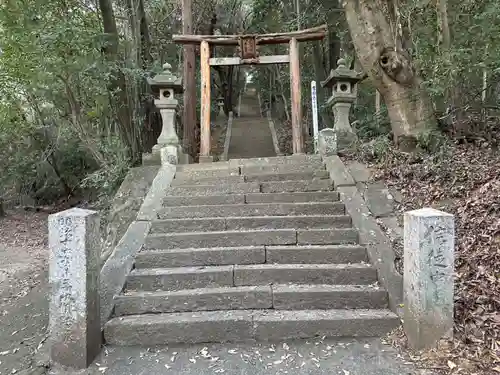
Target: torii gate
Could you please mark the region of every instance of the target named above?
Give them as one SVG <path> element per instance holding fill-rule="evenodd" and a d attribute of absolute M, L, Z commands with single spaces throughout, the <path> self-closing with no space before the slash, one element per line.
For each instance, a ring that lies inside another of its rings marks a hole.
<path fill-rule="evenodd" d="M 325 37 L 327 30 L 327 24 L 318 27 L 291 32 L 266 34 L 248 35 L 173 35 L 173 42 L 180 44 L 200 44 L 201 80 L 201 130 L 200 161 L 209 159 L 211 146 L 210 141 L 211 137 L 210 132 L 210 101 L 211 91 L 210 66 L 257 64 L 279 64 L 290 63 L 292 130 L 293 154 L 304 153 L 304 144 L 301 123 L 302 116 L 301 103 L 301 86 L 298 42 L 321 40 Z M 283 44 L 289 42 L 289 53 L 284 55 L 259 56 L 258 46 L 268 44 Z M 210 45 L 238 46 L 239 57 L 210 57 Z"/>

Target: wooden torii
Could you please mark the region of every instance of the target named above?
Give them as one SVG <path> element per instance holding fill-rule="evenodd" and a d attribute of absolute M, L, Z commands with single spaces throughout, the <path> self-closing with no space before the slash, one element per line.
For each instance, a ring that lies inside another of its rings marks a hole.
<path fill-rule="evenodd" d="M 210 75 L 210 66 L 257 64 L 281 64 L 290 63 L 292 130 L 293 154 L 304 153 L 303 134 L 301 124 L 302 115 L 301 110 L 301 86 L 298 42 L 321 40 L 325 37 L 327 30 L 327 24 L 318 27 L 291 32 L 283 33 L 240 35 L 173 35 L 173 42 L 180 44 L 200 44 L 201 80 L 201 131 L 200 160 L 210 160 L 210 109 L 211 82 Z M 289 42 L 289 53 L 284 55 L 259 56 L 258 45 L 275 44 L 283 44 Z M 229 46 L 238 46 L 239 57 L 210 57 L 210 45 Z"/>

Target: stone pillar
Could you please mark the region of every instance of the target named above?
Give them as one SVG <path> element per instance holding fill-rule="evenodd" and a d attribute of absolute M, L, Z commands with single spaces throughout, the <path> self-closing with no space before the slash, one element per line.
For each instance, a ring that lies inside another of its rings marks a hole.
<path fill-rule="evenodd" d="M 171 65 L 166 62 L 163 66 L 164 71 L 153 78 L 148 80 L 153 92 L 159 96 L 154 102 L 156 107 L 160 110 L 162 121 L 162 130 L 160 136 L 158 137 L 157 144 L 153 147 L 151 159 L 153 164 L 160 164 L 162 155 L 168 152 L 168 156 L 165 160 L 172 163 L 178 163 L 180 159 L 186 159 L 181 149 L 179 138 L 176 131 L 176 114 L 178 107 L 178 100 L 175 99 L 175 94 L 182 92 L 182 84 L 180 79 L 171 72 Z M 168 148 L 165 150 L 161 149 Z"/>
<path fill-rule="evenodd" d="M 353 133 L 353 130 L 350 124 L 349 116 L 352 103 L 350 102 L 344 102 L 338 101 L 333 105 L 334 123 L 334 129 L 338 132 L 342 132 Z"/>
<path fill-rule="evenodd" d="M 101 336 L 99 297 L 98 293 L 100 268 L 100 237 L 99 228 L 100 220 L 97 212 L 78 208 L 74 208 L 48 216 L 50 260 L 49 264 L 50 302 L 49 310 L 50 352 L 51 362 L 75 369 L 83 369 L 89 366 L 100 351 Z"/>
<path fill-rule="evenodd" d="M 329 128 L 325 128 L 320 131 L 318 135 L 318 150 L 320 155 L 325 156 L 329 156 L 337 154 L 337 135 L 334 129 Z"/>
<path fill-rule="evenodd" d="M 450 214 L 430 208 L 424 208 L 405 213 L 404 222 L 404 326 L 410 346 L 416 349 L 433 348 L 441 338 L 451 338 L 453 333 L 454 283 L 454 216 Z"/>
<path fill-rule="evenodd" d="M 155 100 L 155 104 L 160 110 L 162 121 L 162 130 L 155 147 L 160 147 L 168 145 L 175 146 L 179 146 L 179 139 L 175 127 L 176 112 L 178 103 L 177 99 L 171 98 L 173 99 L 159 99 Z"/>
<path fill-rule="evenodd" d="M 217 99 L 217 103 L 219 108 L 219 112 L 217 116 L 217 117 L 221 118 L 221 119 L 225 117 L 224 106 L 224 98 L 222 97 L 218 97 Z"/>

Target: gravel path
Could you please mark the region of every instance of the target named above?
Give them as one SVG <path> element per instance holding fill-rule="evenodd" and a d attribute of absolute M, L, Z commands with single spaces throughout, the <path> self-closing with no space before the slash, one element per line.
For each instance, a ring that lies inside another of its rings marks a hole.
<path fill-rule="evenodd" d="M 7 217 L 0 219 L 0 369 L 0 375 L 9 374 L 26 374 L 43 373 L 46 363 L 42 360 L 39 364 L 37 358 L 44 358 L 46 348 L 48 316 L 47 249 L 47 213 L 18 210 L 8 212 Z"/>

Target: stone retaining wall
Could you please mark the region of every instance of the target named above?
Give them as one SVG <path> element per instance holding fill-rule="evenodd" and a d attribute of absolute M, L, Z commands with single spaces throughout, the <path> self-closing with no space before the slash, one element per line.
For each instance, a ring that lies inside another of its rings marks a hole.
<path fill-rule="evenodd" d="M 403 279 L 400 268 L 402 256 L 402 244 L 403 231 L 398 222 L 398 218 L 395 211 L 395 203 L 402 198 L 400 194 L 387 188 L 382 181 L 372 181 L 372 172 L 362 164 L 358 162 L 344 162 L 335 154 L 334 156 L 324 156 L 323 160 L 337 191 L 339 192 L 341 201 L 345 204 L 347 213 L 352 217 L 353 226 L 359 231 L 360 243 L 366 246 L 371 262 L 377 269 L 379 279 L 384 288 L 388 291 L 391 310 L 401 313 L 403 298 Z"/>
<path fill-rule="evenodd" d="M 154 178 L 149 184 L 149 188 L 146 195 L 140 199 L 140 204 L 123 236 L 107 258 L 101 270 L 99 291 L 101 310 L 101 325 L 105 324 L 112 312 L 114 305 L 113 299 L 115 295 L 119 294 L 123 287 L 126 277 L 133 266 L 135 255 L 140 249 L 149 230 L 151 224 L 151 220 L 155 217 L 157 209 L 163 205 L 161 201 L 165 189 L 169 187 L 176 171 L 176 166 L 165 163 L 160 168 L 156 168 L 156 172 Z"/>

